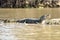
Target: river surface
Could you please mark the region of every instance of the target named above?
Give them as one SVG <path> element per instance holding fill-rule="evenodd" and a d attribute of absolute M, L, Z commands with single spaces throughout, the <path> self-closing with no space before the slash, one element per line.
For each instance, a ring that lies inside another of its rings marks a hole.
<path fill-rule="evenodd" d="M 3 9 L 5 8 L 1 9 L 0 7 L 0 19 L 17 19 L 30 18 L 40 18 L 42 15 L 51 14 L 51 18 L 60 18 L 60 8 L 29 8 L 23 9 L 25 8 L 21 9 L 15 9 L 9 8 L 11 9 L 7 8 L 9 9 Z"/>
<path fill-rule="evenodd" d="M 14 23 L 3 23 L 1 24 L 0 25 L 0 40 L 60 40 L 60 25 L 49 25 L 35 24 L 28 24 Z"/>

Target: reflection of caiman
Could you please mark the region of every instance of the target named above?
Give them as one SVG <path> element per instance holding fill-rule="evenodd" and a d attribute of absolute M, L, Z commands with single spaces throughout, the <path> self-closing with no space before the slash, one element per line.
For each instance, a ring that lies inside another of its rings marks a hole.
<path fill-rule="evenodd" d="M 34 19 L 36 20 L 32 19 L 28 19 L 18 20 L 15 22 L 22 23 L 40 23 L 48 17 L 46 16 L 50 16 L 48 15 L 44 15 L 39 18 L 41 19 Z"/>

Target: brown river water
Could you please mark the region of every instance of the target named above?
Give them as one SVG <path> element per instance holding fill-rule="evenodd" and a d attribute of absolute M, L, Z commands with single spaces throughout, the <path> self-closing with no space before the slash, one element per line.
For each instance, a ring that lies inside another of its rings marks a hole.
<path fill-rule="evenodd" d="M 27 24 L 13 23 L 3 23 L 1 24 L 0 22 L 0 40 L 60 40 L 60 25 L 49 25 L 35 24 Z M 38 18 L 43 15 L 46 14 L 50 14 L 53 16 L 50 18 L 60 18 L 60 8 L 39 8 L 35 9 L 31 8 L 32 9 L 28 8 L 30 9 L 26 8 L 28 9 L 14 9 L 10 8 L 12 9 L 6 8 L 8 9 L 1 9 L 0 7 L 0 19 L 16 19 L 29 18 Z"/>
<path fill-rule="evenodd" d="M 0 40 L 60 40 L 60 25 L 49 25 L 35 24 L 28 24 L 14 23 L 2 23 L 4 24 L 0 24 Z"/>

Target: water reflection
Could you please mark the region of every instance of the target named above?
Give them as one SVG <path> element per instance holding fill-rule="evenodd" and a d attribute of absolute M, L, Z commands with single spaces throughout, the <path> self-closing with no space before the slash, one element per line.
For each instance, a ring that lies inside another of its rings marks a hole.
<path fill-rule="evenodd" d="M 48 25 L 34 24 L 27 24 L 26 26 L 26 24 L 12 23 L 5 23 L 1 25 L 0 26 L 0 40 L 58 40 L 59 39 L 60 40 L 59 37 L 60 39 L 60 29 L 59 25 L 55 26 L 56 25 Z"/>

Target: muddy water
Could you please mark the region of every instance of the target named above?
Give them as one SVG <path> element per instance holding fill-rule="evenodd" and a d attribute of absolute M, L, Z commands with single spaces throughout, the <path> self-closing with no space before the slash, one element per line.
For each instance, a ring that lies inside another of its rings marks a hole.
<path fill-rule="evenodd" d="M 38 18 L 43 15 L 47 14 L 51 14 L 52 16 L 52 18 L 60 18 L 60 8 L 32 8 L 20 9 L 14 9 L 10 8 L 9 10 L 9 8 L 5 9 L 1 9 L 0 7 L 0 18 L 4 18 L 2 19 L 7 18 L 12 18 L 10 19 L 14 18 L 12 19 L 17 18 L 21 19 L 24 18 Z M 54 16 L 53 17 L 53 15 L 54 15 Z"/>
<path fill-rule="evenodd" d="M 0 24 L 0 40 L 60 40 L 60 25 L 48 25 L 34 24 L 26 24 L 12 23 L 6 23 L 4 24 Z"/>

